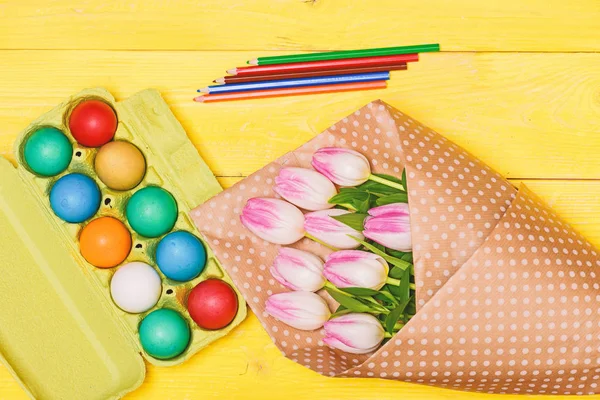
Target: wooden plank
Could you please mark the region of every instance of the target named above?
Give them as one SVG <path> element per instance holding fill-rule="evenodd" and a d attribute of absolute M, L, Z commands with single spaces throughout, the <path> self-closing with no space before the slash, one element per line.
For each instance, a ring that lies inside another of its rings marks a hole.
<path fill-rule="evenodd" d="M 232 334 L 210 346 L 187 362 L 179 366 L 164 368 L 149 366 L 145 384 L 138 390 L 127 397 L 127 399 L 162 400 L 197 399 L 280 399 L 293 393 L 293 399 L 303 400 L 326 399 L 367 400 L 405 399 L 410 400 L 443 399 L 489 399 L 489 395 L 466 393 L 390 381 L 366 379 L 336 379 L 323 377 L 284 358 L 272 343 L 254 315 L 250 315 Z M 569 222 L 596 244 L 600 246 L 600 221 L 597 217 L 600 213 L 600 181 L 550 181 L 528 180 L 526 184 L 549 203 Z M 26 396 L 8 374 L 5 368 L 0 366 L 0 392 L 3 399 L 26 400 Z M 221 185 L 228 187 L 242 178 L 220 178 Z M 522 396 L 503 396 L 502 399 L 519 400 Z M 568 397 L 552 396 L 553 399 L 568 399 Z M 600 399 L 600 396 L 591 396 L 589 400 Z"/>
<path fill-rule="evenodd" d="M 460 144 L 509 177 L 520 178 L 597 178 L 600 171 L 600 54 L 581 54 L 451 53 L 427 54 L 407 71 L 394 72 L 389 88 L 385 90 L 210 104 L 199 104 L 191 101 L 196 89 L 209 83 L 226 69 L 250 57 L 254 53 L 242 52 L 1 51 L 0 56 L 0 154 L 9 154 L 17 133 L 36 117 L 66 97 L 85 87 L 104 86 L 121 99 L 147 87 L 155 87 L 161 91 L 212 170 L 219 176 L 245 176 L 286 152 L 300 145 L 333 123 L 371 100 L 381 98 Z"/>
<path fill-rule="evenodd" d="M 200 48 L 207 50 L 278 49 L 291 51 L 375 47 L 422 43 L 440 42 L 446 51 L 600 51 L 600 3 L 595 0 L 578 0 L 567 2 L 561 0 L 495 1 L 465 0 L 437 0 L 410 3 L 394 0 L 365 1 L 361 0 L 263 0 L 237 1 L 207 0 L 201 2 L 189 0 L 107 2 L 86 1 L 75 4 L 67 0 L 39 2 L 25 0 L 0 2 L 0 49 L 137 49 L 194 50 Z"/>

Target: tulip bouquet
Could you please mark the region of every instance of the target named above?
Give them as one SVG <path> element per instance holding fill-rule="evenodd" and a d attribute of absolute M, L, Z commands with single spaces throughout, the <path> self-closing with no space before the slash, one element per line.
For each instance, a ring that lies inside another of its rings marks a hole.
<path fill-rule="evenodd" d="M 374 102 L 346 117 L 299 148 L 283 156 L 192 211 L 191 217 L 280 351 L 290 359 L 324 375 L 393 379 L 457 389 L 495 393 L 568 394 L 599 393 L 600 383 L 600 280 L 600 252 L 568 225 L 555 212 L 524 186 L 517 189 L 490 167 L 449 140 L 383 102 Z"/>
<path fill-rule="evenodd" d="M 269 242 L 281 245 L 290 245 L 305 237 L 321 244 L 332 251 L 324 261 L 313 253 L 289 247 L 280 247 L 270 270 L 273 277 L 284 286 L 294 291 L 271 295 L 266 302 L 266 312 L 290 326 L 303 330 L 325 329 L 324 344 L 351 353 L 359 354 L 372 352 L 404 326 L 416 311 L 414 296 L 414 269 L 412 262 L 410 223 L 405 173 L 401 178 L 382 174 L 373 174 L 368 160 L 363 154 L 350 149 L 326 147 L 316 151 L 311 159 L 313 168 L 283 167 L 275 179 L 274 192 L 286 200 L 271 198 L 250 198 L 241 213 L 240 220 L 252 233 Z M 339 305 L 333 315 L 324 299 L 315 293 L 323 288 Z M 305 215 L 299 208 L 308 211 Z"/>

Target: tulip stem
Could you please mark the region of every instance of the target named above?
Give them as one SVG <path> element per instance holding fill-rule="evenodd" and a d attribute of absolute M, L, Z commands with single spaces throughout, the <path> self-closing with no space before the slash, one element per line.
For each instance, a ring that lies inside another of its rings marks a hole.
<path fill-rule="evenodd" d="M 393 336 L 392 333 L 388 332 L 385 332 L 384 334 L 384 338 L 391 338 Z"/>
<path fill-rule="evenodd" d="M 400 285 L 401 281 L 400 279 L 396 279 L 389 277 L 386 279 L 386 283 L 391 285 L 398 286 Z"/>
<path fill-rule="evenodd" d="M 340 250 L 336 248 L 311 235 L 309 233 L 305 233 L 305 237 L 318 243 L 334 251 L 338 251 Z"/>
<path fill-rule="evenodd" d="M 377 176 L 371 173 L 368 179 L 382 184 L 391 187 L 398 189 L 402 191 L 406 191 L 402 184 L 388 180 L 384 178 Z"/>

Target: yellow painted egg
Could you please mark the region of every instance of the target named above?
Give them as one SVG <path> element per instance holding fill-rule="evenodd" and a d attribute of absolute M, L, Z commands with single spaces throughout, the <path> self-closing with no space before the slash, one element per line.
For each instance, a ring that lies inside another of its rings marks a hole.
<path fill-rule="evenodd" d="M 100 180 L 109 188 L 122 191 L 132 189 L 138 185 L 144 177 L 146 170 L 146 164 L 145 159 L 141 151 L 134 145 L 126 141 L 112 141 L 102 146 L 96 155 L 94 164 L 96 172 Z"/>

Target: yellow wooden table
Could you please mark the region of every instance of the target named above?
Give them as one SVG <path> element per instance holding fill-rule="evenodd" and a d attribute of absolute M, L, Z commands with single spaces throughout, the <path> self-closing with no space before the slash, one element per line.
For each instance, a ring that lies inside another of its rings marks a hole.
<path fill-rule="evenodd" d="M 66 1 L 0 1 L 0 154 L 9 156 L 16 134 L 34 118 L 84 87 L 106 86 L 119 100 L 149 86 L 159 89 L 225 188 L 308 139 L 338 119 L 375 98 L 381 98 L 462 145 L 514 181 L 524 180 L 593 242 L 600 246 L 600 53 L 600 2 L 596 0 L 438 0 L 415 2 L 392 0 L 217 0 L 189 1 L 182 0 Z M 146 383 L 128 399 L 378 399 L 484 399 L 498 396 L 464 393 L 376 379 L 336 379 L 323 377 L 282 357 L 252 314 L 228 337 L 212 345 L 182 366 L 167 368 L 148 367 Z M 206 85 L 232 67 L 256 56 L 305 51 L 375 47 L 438 42 L 442 45 L 443 53 L 422 55 L 422 60 L 407 71 L 394 73 L 388 90 L 218 104 L 196 104 L 191 101 L 196 89 Z M 4 368 L 0 367 L 0 400 L 27 398 Z"/>

